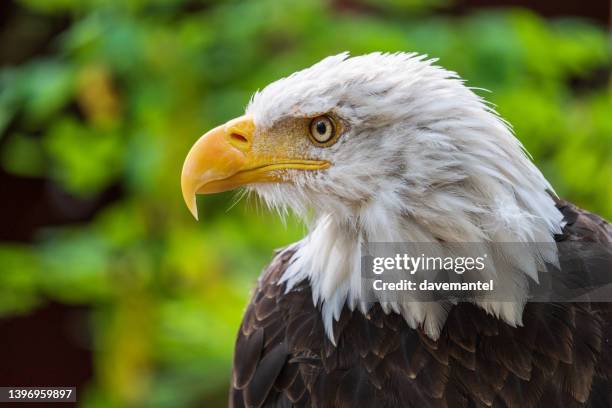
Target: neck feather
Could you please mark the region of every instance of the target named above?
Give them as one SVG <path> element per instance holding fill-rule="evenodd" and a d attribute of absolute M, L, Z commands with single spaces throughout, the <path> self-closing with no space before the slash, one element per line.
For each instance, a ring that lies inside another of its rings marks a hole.
<path fill-rule="evenodd" d="M 443 210 L 451 198 L 442 196 L 419 203 L 420 210 L 416 213 L 405 205 L 400 192 L 392 188 L 379 194 L 378 199 L 364 205 L 351 217 L 339 218 L 331 213 L 317 214 L 306 237 L 294 245 L 296 252 L 282 279 L 289 291 L 299 281 L 308 280 L 312 288 L 313 303 L 319 307 L 328 336 L 333 342 L 333 323 L 338 320 L 344 306 L 367 314 L 370 306 L 361 295 L 361 261 L 363 244 L 377 242 L 470 242 L 482 244 L 483 252 L 495 254 L 491 262 L 495 268 L 483 270 L 483 279 L 495 278 L 495 292 L 477 304 L 485 310 L 513 326 L 522 325 L 522 312 L 527 296 L 528 279 L 537 279 L 538 271 L 544 270 L 546 263 L 557 263 L 556 246 L 547 245 L 548 251 L 542 251 L 540 247 L 531 243 L 554 243 L 554 234 L 560 232 L 562 217 L 556 208 L 553 199 L 545 189 L 548 185 L 542 177 L 544 185 L 540 191 L 518 189 L 506 186 L 497 192 L 498 199 L 470 211 L 455 211 Z M 407 290 L 399 302 L 379 301 L 385 313 L 400 313 L 412 328 L 421 327 L 428 336 L 436 340 L 445 322 L 449 305 L 436 301 L 426 302 L 414 300 Z M 526 247 L 518 254 L 498 244 L 493 251 L 491 246 L 498 242 L 523 243 Z M 478 204 L 480 200 L 468 197 L 473 203 Z M 503 302 L 495 299 L 512 299 Z"/>

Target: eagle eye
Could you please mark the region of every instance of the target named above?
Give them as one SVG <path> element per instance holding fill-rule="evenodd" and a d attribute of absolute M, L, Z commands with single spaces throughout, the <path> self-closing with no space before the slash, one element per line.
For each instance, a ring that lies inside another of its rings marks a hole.
<path fill-rule="evenodd" d="M 311 120 L 309 128 L 310 133 L 309 134 L 311 139 L 314 144 L 321 147 L 325 147 L 329 146 L 335 142 L 336 131 L 336 127 L 332 119 L 326 115 L 322 115 L 314 118 Z"/>

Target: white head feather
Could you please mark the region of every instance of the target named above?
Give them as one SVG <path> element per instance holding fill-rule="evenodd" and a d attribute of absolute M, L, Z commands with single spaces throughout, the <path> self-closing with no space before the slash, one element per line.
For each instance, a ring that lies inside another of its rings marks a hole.
<path fill-rule="evenodd" d="M 293 171 L 286 173 L 292 183 L 260 184 L 251 187 L 272 207 L 284 211 L 291 209 L 310 222 L 310 234 L 296 245 L 296 253 L 282 280 L 291 288 L 302 279 L 310 280 L 315 304 L 320 305 L 327 332 L 332 338 L 333 320 L 338 318 L 344 305 L 367 312 L 368 306 L 360 297 L 361 275 L 361 244 L 365 242 L 479 242 L 485 247 L 493 242 L 534 243 L 554 242 L 553 234 L 560 232 L 562 218 L 549 194 L 553 189 L 526 155 L 521 145 L 507 125 L 484 100 L 467 87 L 457 74 L 434 65 L 434 61 L 415 54 L 371 54 L 349 58 L 347 52 L 325 59 L 311 67 L 274 82 L 255 95 L 247 109 L 258 128 L 267 128 L 288 117 L 310 117 L 332 111 L 348 125 L 337 143 L 327 148 L 311 147 L 310 157 L 331 161 L 331 168 L 316 173 Z M 520 325 L 528 277 L 535 278 L 545 262 L 556 262 L 556 251 L 543 252 L 533 245 L 526 253 L 502 253 L 494 260 L 497 292 L 489 300 L 478 302 L 481 307 L 512 325 Z M 385 311 L 400 313 L 413 328 L 420 325 L 431 338 L 438 338 L 449 308 L 438 302 L 416 302 L 407 291 L 402 302 L 381 303 Z M 502 296 L 514 302 L 498 301 Z"/>

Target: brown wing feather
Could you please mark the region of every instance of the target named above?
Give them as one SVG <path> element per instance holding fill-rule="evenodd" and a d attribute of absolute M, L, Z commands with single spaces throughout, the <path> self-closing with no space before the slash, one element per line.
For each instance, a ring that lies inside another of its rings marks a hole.
<path fill-rule="evenodd" d="M 386 315 L 377 304 L 367 315 L 344 309 L 334 329 L 337 346 L 333 345 L 324 333 L 319 310 L 312 304 L 312 294 L 307 282 L 300 283 L 288 293 L 278 283 L 294 252 L 286 250 L 279 253 L 261 277 L 238 334 L 230 399 L 231 407 L 419 407 L 539 407 L 543 406 L 572 407 L 612 407 L 612 307 L 608 303 L 550 304 L 529 304 L 524 308 L 524 327 L 512 328 L 473 305 L 462 303 L 452 309 L 440 338 L 434 342 L 418 330 L 410 329 L 399 315 Z M 612 244 L 612 227 L 607 221 L 560 200 L 558 206 L 566 221 L 563 233 L 555 238 L 559 241 L 580 241 Z"/>

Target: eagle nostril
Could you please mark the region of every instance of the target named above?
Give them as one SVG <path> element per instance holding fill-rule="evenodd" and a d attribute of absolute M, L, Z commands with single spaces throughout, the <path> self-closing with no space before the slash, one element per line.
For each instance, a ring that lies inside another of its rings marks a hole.
<path fill-rule="evenodd" d="M 241 143 L 248 143 L 248 142 L 247 138 L 241 135 L 236 133 L 232 133 L 231 136 L 232 139 Z"/>
<path fill-rule="evenodd" d="M 249 147 L 250 143 L 248 139 L 244 136 L 238 133 L 232 132 L 229 136 L 229 142 L 234 146 L 240 149 L 245 149 Z"/>

